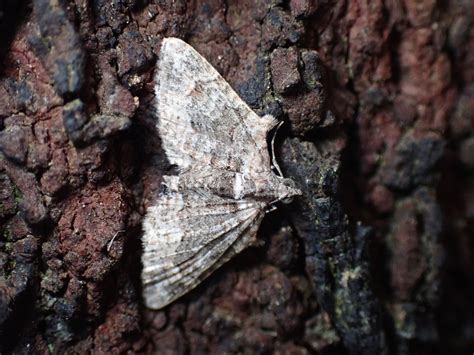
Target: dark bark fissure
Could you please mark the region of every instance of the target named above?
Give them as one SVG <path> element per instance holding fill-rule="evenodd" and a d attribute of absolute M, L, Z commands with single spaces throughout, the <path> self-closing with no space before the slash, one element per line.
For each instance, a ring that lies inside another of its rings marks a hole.
<path fill-rule="evenodd" d="M 289 353 L 435 353 L 472 351 L 469 330 L 474 320 L 472 307 L 473 233 L 474 170 L 473 6 L 467 2 L 261 0 L 257 1 L 132 1 L 37 0 L 0 2 L 0 353 L 54 352 Z M 141 298 L 141 220 L 169 167 L 155 131 L 153 76 L 161 38 L 171 36 L 185 39 L 207 58 L 255 111 L 288 121 L 277 134 L 278 156 L 285 173 L 303 189 L 303 196 L 276 213 L 268 215 L 258 235 L 265 245 L 245 251 L 186 296 L 161 311 L 147 310 Z"/>

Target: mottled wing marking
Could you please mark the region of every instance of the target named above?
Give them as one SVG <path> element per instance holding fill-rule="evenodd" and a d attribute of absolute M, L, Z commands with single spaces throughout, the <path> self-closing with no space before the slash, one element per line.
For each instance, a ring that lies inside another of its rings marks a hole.
<path fill-rule="evenodd" d="M 270 163 L 266 139 L 268 131 L 278 123 L 272 116 L 259 117 L 242 101 L 229 85 L 205 59 L 186 43 L 176 38 L 164 39 L 160 52 L 155 87 L 157 115 L 157 127 L 161 142 L 169 161 L 179 167 L 179 176 L 164 176 L 167 191 L 159 196 L 155 205 L 148 208 L 144 221 L 144 243 L 142 280 L 145 303 L 150 308 L 159 309 L 172 302 L 197 285 L 225 262 L 245 248 L 255 243 L 257 230 L 264 215 L 266 204 L 274 200 L 272 193 L 275 189 L 275 199 L 283 185 L 271 185 L 268 201 L 237 199 L 252 190 L 252 181 L 271 176 Z"/>
<path fill-rule="evenodd" d="M 211 273 L 234 255 L 254 242 L 256 230 L 263 216 L 263 204 L 258 202 L 227 199 L 213 195 L 209 195 L 206 191 L 188 191 L 184 194 L 173 192 L 161 195 L 156 205 L 150 208 L 144 222 L 144 253 L 143 257 L 144 267 L 142 274 L 145 301 L 148 307 L 157 309 L 165 306 L 181 296 L 197 285 Z"/>
<path fill-rule="evenodd" d="M 212 165 L 219 168 L 239 172 L 251 171 L 260 172 L 267 171 L 270 166 L 270 161 L 267 149 L 266 136 L 268 132 L 277 122 L 269 116 L 259 117 L 239 97 L 230 86 L 220 75 L 201 55 L 185 42 L 175 38 L 168 38 L 163 40 L 158 63 L 158 70 L 155 78 L 158 115 L 158 130 L 169 161 L 183 169 L 196 165 Z M 244 144 L 234 144 L 239 141 Z"/>

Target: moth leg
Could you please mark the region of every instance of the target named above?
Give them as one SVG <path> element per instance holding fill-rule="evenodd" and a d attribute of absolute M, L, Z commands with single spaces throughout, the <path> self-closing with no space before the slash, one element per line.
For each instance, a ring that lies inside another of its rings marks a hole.
<path fill-rule="evenodd" d="M 275 210 L 276 210 L 276 206 L 271 204 L 272 205 L 269 205 L 265 211 L 265 213 L 269 213 Z"/>

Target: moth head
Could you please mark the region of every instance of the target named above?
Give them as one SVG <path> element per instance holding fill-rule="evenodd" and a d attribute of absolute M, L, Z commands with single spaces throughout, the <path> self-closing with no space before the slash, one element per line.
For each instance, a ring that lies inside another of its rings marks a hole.
<path fill-rule="evenodd" d="M 286 204 L 292 202 L 294 196 L 302 195 L 302 191 L 297 188 L 295 183 L 292 179 L 286 178 L 281 178 L 281 183 L 279 184 L 278 193 L 278 200 L 281 201 Z"/>

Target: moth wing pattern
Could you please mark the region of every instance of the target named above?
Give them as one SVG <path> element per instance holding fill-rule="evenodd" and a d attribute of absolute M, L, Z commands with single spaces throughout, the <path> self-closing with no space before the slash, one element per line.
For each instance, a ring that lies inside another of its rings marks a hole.
<path fill-rule="evenodd" d="M 187 191 L 182 193 L 178 192 L 171 192 L 160 195 L 156 204 L 150 208 L 144 221 L 144 248 L 142 277 L 143 281 L 143 292 L 147 308 L 160 309 L 186 293 L 196 286 L 211 273 L 239 252 L 255 242 L 255 235 L 264 213 L 262 203 L 224 198 L 202 191 Z"/>
<path fill-rule="evenodd" d="M 178 38 L 165 38 L 162 43 L 155 78 L 157 122 L 156 126 L 163 148 L 170 163 L 178 166 L 178 176 L 164 176 L 164 184 L 167 188 L 148 209 L 143 224 L 144 229 L 143 242 L 144 246 L 142 278 L 145 303 L 149 308 L 160 309 L 188 292 L 224 263 L 247 247 L 256 243 L 256 234 L 269 202 L 249 197 L 238 199 L 231 198 L 227 190 L 241 186 L 234 176 L 245 176 L 247 181 L 272 174 L 266 138 L 268 133 L 278 122 L 270 114 L 260 117 L 249 108 L 215 69 L 196 50 Z M 275 189 L 275 198 L 279 197 Z"/>
<path fill-rule="evenodd" d="M 182 40 L 175 38 L 164 38 L 159 55 L 157 72 L 155 78 L 158 121 L 157 126 L 165 151 L 170 163 L 184 169 L 197 165 L 207 166 L 212 165 L 218 168 L 239 172 L 254 171 L 261 172 L 269 170 L 270 162 L 266 140 L 267 132 L 276 125 L 277 121 L 271 115 L 260 117 L 249 108 L 215 69 L 195 50 Z"/>

